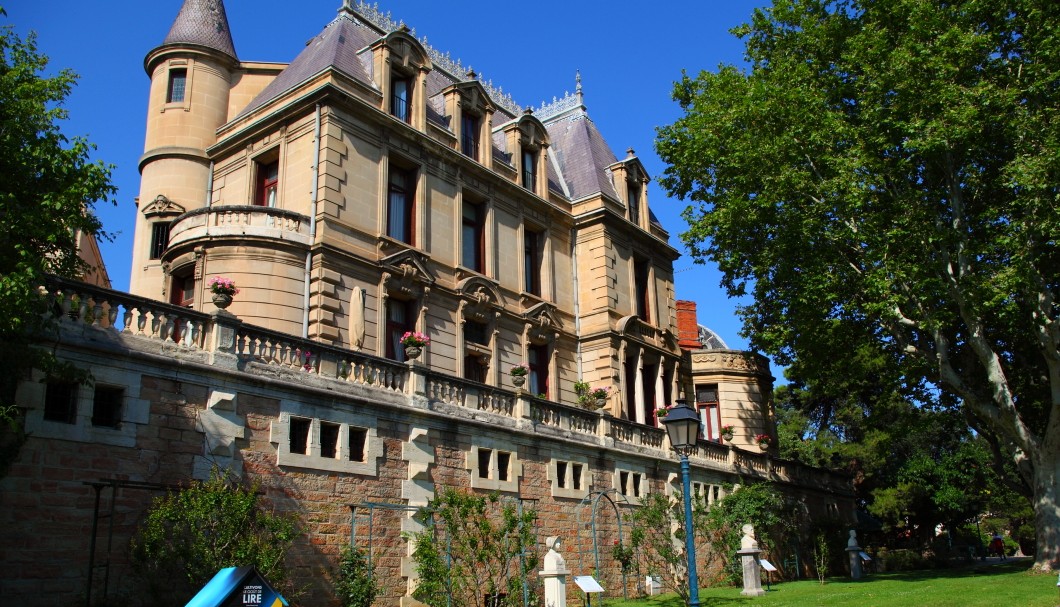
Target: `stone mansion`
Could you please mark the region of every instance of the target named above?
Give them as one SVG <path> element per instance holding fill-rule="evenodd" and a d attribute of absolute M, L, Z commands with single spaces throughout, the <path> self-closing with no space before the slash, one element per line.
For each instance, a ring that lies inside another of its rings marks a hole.
<path fill-rule="evenodd" d="M 0 595 L 20 605 L 53 605 L 136 593 L 125 547 L 136 524 L 161 488 L 207 477 L 215 466 L 257 483 L 275 508 L 299 513 L 306 538 L 296 543 L 295 577 L 312 588 L 305 604 L 326 605 L 333 600 L 319 577 L 352 535 L 373 534 L 373 558 L 385 589 L 378 605 L 412 604 L 413 573 L 403 532 L 418 529 L 409 514 L 444 486 L 493 491 L 534 504 L 540 513 L 539 536 L 564 535 L 568 564 L 577 576 L 596 568 L 613 597 L 623 593 L 617 562 L 590 562 L 619 539 L 614 512 L 587 531 L 589 501 L 605 497 L 620 512 L 648 493 L 680 488 L 679 469 L 657 412 L 685 398 L 701 413 L 702 441 L 691 459 L 694 490 L 708 504 L 724 496 L 724 485 L 773 480 L 812 513 L 853 520 L 851 479 L 777 458 L 769 365 L 762 355 L 730 349 L 698 320 L 695 303 L 675 300 L 673 264 L 679 255 L 647 202 L 648 174 L 632 151 L 617 156 L 591 120 L 580 90 L 541 108 L 524 108 L 372 6 L 348 1 L 290 63 L 240 59 L 221 0 L 184 0 L 168 34 L 146 55 L 148 119 L 136 219 L 130 294 L 58 278 L 48 285 L 63 313 L 57 338 L 46 345 L 94 377 L 92 385 L 64 384 L 39 375 L 21 385 L 18 396 L 30 437 L 0 486 L 4 572 Z M 232 278 L 240 291 L 228 302 L 213 303 L 211 279 Z M 423 332 L 430 343 L 413 359 L 400 343 L 407 332 Z M 608 390 L 604 399 L 586 398 L 583 386 Z M 754 438 L 761 433 L 775 438 L 763 449 Z"/>

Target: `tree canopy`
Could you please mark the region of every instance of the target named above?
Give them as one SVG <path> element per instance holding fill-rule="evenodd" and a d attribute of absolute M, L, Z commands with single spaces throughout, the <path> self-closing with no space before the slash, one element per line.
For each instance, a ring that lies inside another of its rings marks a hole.
<path fill-rule="evenodd" d="M 15 387 L 28 367 L 47 363 L 47 354 L 27 346 L 32 335 L 43 327 L 45 301 L 39 290 L 47 274 L 78 278 L 86 268 L 78 253 L 78 237 L 104 236 L 101 223 L 91 209 L 96 202 L 108 202 L 116 189 L 110 183 L 110 166 L 89 159 L 93 146 L 82 137 L 69 138 L 61 131 L 59 123 L 68 116 L 63 103 L 77 80 L 73 72 L 65 69 L 50 77 L 45 75 L 49 59 L 37 50 L 35 35 L 31 33 L 22 40 L 11 25 L 0 26 L 0 176 L 0 296 L 0 358 L 6 371 L 0 384 L 0 405 L 9 406 Z"/>
<path fill-rule="evenodd" d="M 750 342 L 782 364 L 797 363 L 806 373 L 869 377 L 882 359 L 889 379 L 906 394 L 955 408 L 998 453 L 1012 453 L 1036 503 L 1037 563 L 1045 569 L 1056 565 L 1060 544 L 1056 475 L 1060 447 L 1059 260 L 1056 238 L 1060 231 L 1060 116 L 1056 112 L 1060 72 L 1060 6 L 1028 0 L 779 0 L 733 32 L 745 41 L 749 69 L 727 66 L 678 81 L 673 92 L 685 116 L 658 131 L 657 150 L 669 166 L 660 182 L 672 194 L 692 203 L 684 212 L 690 228 L 681 236 L 695 256 L 717 262 L 730 295 L 753 294 L 752 302 L 740 310 Z"/>

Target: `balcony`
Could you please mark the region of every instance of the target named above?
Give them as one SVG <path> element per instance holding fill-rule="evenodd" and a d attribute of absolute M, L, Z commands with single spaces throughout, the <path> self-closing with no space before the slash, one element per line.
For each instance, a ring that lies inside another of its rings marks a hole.
<path fill-rule="evenodd" d="M 290 211 L 270 207 L 246 205 L 220 205 L 191 211 L 177 217 L 171 225 L 168 244 L 169 248 L 206 239 L 247 238 L 287 241 L 305 246 L 310 244 L 309 217 Z"/>

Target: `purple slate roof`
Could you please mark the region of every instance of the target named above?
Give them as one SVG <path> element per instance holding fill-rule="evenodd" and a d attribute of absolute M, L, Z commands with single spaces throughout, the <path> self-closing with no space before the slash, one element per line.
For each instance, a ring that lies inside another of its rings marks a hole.
<path fill-rule="evenodd" d="M 601 193 L 617 199 L 618 196 L 605 169 L 617 161 L 616 157 L 582 107 L 582 109 L 545 123 L 551 140 L 549 151 L 555 156 L 572 201 L 596 193 Z"/>
<path fill-rule="evenodd" d="M 162 45 L 188 43 L 204 46 L 221 52 L 235 59 L 237 57 L 224 7 L 221 0 L 185 0 L 180 11 Z"/>
<path fill-rule="evenodd" d="M 326 69 L 333 68 L 374 88 L 374 84 L 369 74 L 369 68 L 357 53 L 379 38 L 378 33 L 359 23 L 345 11 L 340 13 L 322 32 L 311 40 L 303 51 L 253 100 L 238 115 L 242 116 L 251 112 Z"/>

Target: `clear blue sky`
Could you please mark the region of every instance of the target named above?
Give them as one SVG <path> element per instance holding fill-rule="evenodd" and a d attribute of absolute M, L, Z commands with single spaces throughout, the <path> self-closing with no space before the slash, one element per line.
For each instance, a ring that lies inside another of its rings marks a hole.
<path fill-rule="evenodd" d="M 379 8 L 411 27 L 432 46 L 451 55 L 509 94 L 522 106 L 537 106 L 575 88 L 575 72 L 580 70 L 588 114 L 620 159 L 631 146 L 654 178 L 665 168 L 654 152 L 655 128 L 675 121 L 681 113 L 669 93 L 684 69 L 693 74 L 743 60 L 743 44 L 727 30 L 748 20 L 754 7 L 767 3 L 762 0 L 632 2 L 627 0 L 575 2 L 453 2 L 417 0 L 380 0 Z M 142 64 L 147 52 L 162 42 L 181 6 L 182 0 L 106 0 L 95 2 L 28 0 L 0 0 L 9 15 L 0 22 L 13 25 L 20 34 L 36 30 L 40 50 L 51 58 L 50 71 L 71 67 L 81 78 L 66 104 L 71 116 L 63 128 L 68 135 L 84 135 L 99 147 L 94 157 L 116 166 L 113 176 L 119 204 L 96 207 L 107 231 L 117 233 L 113 242 L 100 243 L 114 288 L 126 290 L 129 283 L 134 201 L 139 189 L 138 158 L 142 153 L 149 81 Z M 342 0 L 224 0 L 239 59 L 288 62 L 335 16 Z M 734 310 L 737 303 L 726 298 L 713 264 L 695 265 L 687 255 L 675 262 L 677 298 L 697 301 L 699 321 L 717 331 L 731 348 L 746 348 Z M 684 251 L 678 235 L 686 228 L 680 214 L 684 203 L 669 199 L 654 181 L 649 187 L 649 203 L 670 234 L 670 244 Z"/>

